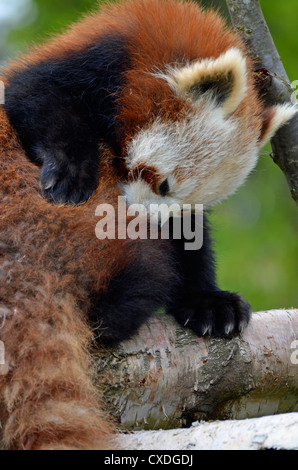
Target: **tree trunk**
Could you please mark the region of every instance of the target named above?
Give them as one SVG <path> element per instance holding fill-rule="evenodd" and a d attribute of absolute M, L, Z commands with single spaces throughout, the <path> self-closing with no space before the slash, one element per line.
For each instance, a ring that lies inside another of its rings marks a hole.
<path fill-rule="evenodd" d="M 122 343 L 118 348 L 97 353 L 98 384 L 103 390 L 109 408 L 118 419 L 124 429 L 162 429 L 176 428 L 196 420 L 207 419 L 241 419 L 294 411 L 298 411 L 298 310 L 273 310 L 253 314 L 250 325 L 241 337 L 235 337 L 231 339 L 211 338 L 200 338 L 188 330 L 181 327 L 170 317 L 160 312 L 140 329 L 139 333 L 130 340 Z"/>
<path fill-rule="evenodd" d="M 260 5 L 259 0 L 226 0 L 226 1 L 235 30 L 241 35 L 250 48 L 252 57 L 258 61 L 259 77 L 268 104 L 273 104 L 290 102 L 293 95 L 293 89 L 291 88 L 290 81 L 285 70 L 263 15 Z M 291 121 L 281 128 L 271 140 L 272 150 L 271 156 L 284 173 L 287 179 L 288 183 L 293 198 L 298 205 L 298 114 L 296 114 Z"/>

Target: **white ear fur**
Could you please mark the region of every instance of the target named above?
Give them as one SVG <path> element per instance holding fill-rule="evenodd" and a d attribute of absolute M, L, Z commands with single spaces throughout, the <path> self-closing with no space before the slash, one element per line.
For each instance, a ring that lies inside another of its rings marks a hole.
<path fill-rule="evenodd" d="M 199 98 L 207 91 L 212 92 L 220 98 L 220 105 L 225 114 L 232 113 L 238 106 L 244 98 L 247 88 L 247 84 L 246 73 L 247 71 L 245 58 L 240 50 L 236 48 L 231 48 L 219 57 L 215 59 L 210 58 L 197 61 L 182 68 L 174 67 L 168 67 L 167 72 L 158 74 L 157 76 L 166 80 L 178 96 L 190 98 L 194 102 Z"/>
<path fill-rule="evenodd" d="M 287 104 L 284 105 L 277 105 L 270 108 L 272 112 L 270 120 L 267 124 L 266 129 L 263 133 L 259 141 L 259 147 L 263 147 L 273 136 L 279 128 L 280 128 L 294 116 L 298 111 L 298 106 Z"/>

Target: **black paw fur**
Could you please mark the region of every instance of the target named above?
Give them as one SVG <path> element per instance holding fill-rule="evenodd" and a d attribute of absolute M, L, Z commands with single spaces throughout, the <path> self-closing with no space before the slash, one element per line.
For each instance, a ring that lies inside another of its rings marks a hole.
<path fill-rule="evenodd" d="M 92 163 L 88 161 L 76 162 L 72 163 L 65 158 L 56 154 L 46 156 L 43 163 L 40 176 L 40 182 L 43 196 L 51 202 L 58 204 L 69 204 L 74 205 L 85 202 L 89 199 L 95 190 L 98 184 L 98 172 Z"/>
<path fill-rule="evenodd" d="M 231 336 L 242 333 L 248 325 L 251 314 L 251 308 L 249 304 L 243 297 L 238 294 L 225 291 L 216 291 L 214 292 L 203 292 L 191 305 L 175 306 L 174 304 L 168 312 L 174 316 L 181 325 L 191 329 L 196 333 L 201 336 L 231 337 Z"/>

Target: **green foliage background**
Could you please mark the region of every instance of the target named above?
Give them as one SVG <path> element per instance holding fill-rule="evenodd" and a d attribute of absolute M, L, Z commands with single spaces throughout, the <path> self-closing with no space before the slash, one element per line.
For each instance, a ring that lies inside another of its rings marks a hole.
<path fill-rule="evenodd" d="M 269 156 L 270 150 L 269 146 L 262 151 L 258 166 L 246 184 L 233 196 L 214 209 L 212 216 L 218 263 L 218 275 L 221 288 L 242 292 L 251 303 L 254 310 L 298 306 L 297 282 L 298 266 L 298 230 L 297 208 L 291 199 L 284 176 Z M 38 7 L 36 19 L 28 26 L 12 31 L 9 38 L 10 53 L 27 48 L 30 43 L 41 40 L 53 32 L 61 31 L 68 24 L 73 21 L 82 13 L 96 6 L 97 0 L 34 0 Z M 297 60 L 298 44 L 297 24 L 298 20 L 298 0 L 289 0 L 277 1 L 261 0 L 261 4 L 272 34 L 291 81 L 298 79 L 298 64 Z M 226 13 L 224 0 L 213 0 L 213 4 Z"/>

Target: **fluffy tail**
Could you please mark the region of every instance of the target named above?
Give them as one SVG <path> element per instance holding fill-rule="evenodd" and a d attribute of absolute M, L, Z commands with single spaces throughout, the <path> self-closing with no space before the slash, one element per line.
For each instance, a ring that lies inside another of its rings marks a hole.
<path fill-rule="evenodd" d="M 5 365 L 0 366 L 0 386 L 4 411 L 2 415 L 3 445 L 7 449 L 48 450 L 81 449 L 79 450 L 108 449 L 113 448 L 113 426 L 100 408 L 97 393 L 92 383 L 92 374 L 90 374 L 90 358 L 87 350 L 92 334 L 70 296 L 61 297 L 55 288 L 60 281 L 49 276 L 33 300 L 16 301 L 17 306 L 0 306 L 0 321 L 3 325 L 0 336 L 5 348 Z"/>
<path fill-rule="evenodd" d="M 73 255 L 79 251 L 72 245 L 71 236 L 78 238 L 77 246 L 86 246 L 85 233 L 77 228 L 72 208 L 61 208 L 47 204 L 39 195 L 38 182 L 38 170 L 26 160 L 2 108 L 0 107 L 0 323 L 0 410 L 1 414 L 0 433 L 2 440 L 0 447 L 7 449 L 48 450 L 68 449 L 93 450 L 114 448 L 114 426 L 102 410 L 98 398 L 98 393 L 92 382 L 92 366 L 88 348 L 92 340 L 92 333 L 83 315 L 88 309 L 88 270 L 82 256 L 77 258 Z M 94 233 L 93 219 L 89 222 L 90 232 Z M 1 364 L 5 352 L 5 365 Z M 67 215 L 61 222 L 62 213 Z M 63 226 L 63 238 L 60 234 Z"/>

